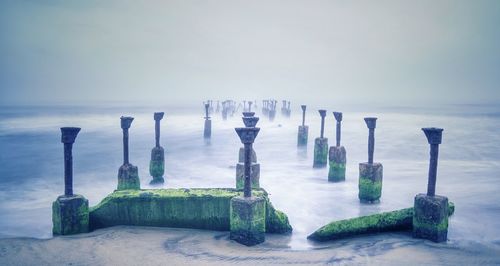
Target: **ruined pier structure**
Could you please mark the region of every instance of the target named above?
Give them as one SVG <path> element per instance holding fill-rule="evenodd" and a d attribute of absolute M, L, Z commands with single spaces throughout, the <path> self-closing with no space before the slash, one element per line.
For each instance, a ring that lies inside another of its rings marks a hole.
<path fill-rule="evenodd" d="M 297 146 L 300 147 L 307 147 L 308 137 L 308 127 L 305 123 L 306 105 L 301 105 L 302 113 L 302 124 L 298 127 Z"/>
<path fill-rule="evenodd" d="M 264 241 L 266 233 L 288 234 L 292 231 L 286 215 L 273 207 L 265 190 L 258 188 L 252 189 L 251 178 L 251 158 L 252 144 L 259 130 L 255 126 L 258 120 L 253 114 L 245 113 L 243 120 L 246 127 L 235 129 L 244 145 L 244 180 L 242 189 L 228 188 L 186 189 L 141 189 L 136 167 L 129 163 L 128 131 L 133 121 L 133 117 L 121 117 L 121 126 L 123 134 L 123 164 L 120 168 L 118 178 L 118 189 L 106 197 L 96 206 L 89 208 L 87 199 L 80 195 L 73 194 L 72 147 L 80 128 L 61 128 L 65 159 L 64 169 L 65 193 L 54 201 L 52 214 L 53 220 L 53 234 L 58 235 L 67 235 L 83 233 L 93 230 L 118 225 L 157 226 L 217 230 L 222 231 L 230 231 L 231 238 L 240 243 L 247 245 L 254 245 Z M 164 113 L 155 113 L 155 148 L 159 147 L 159 123 Z"/>
<path fill-rule="evenodd" d="M 59 196 L 52 204 L 52 208 L 53 234 L 58 235 L 63 235 L 84 233 L 89 231 L 89 209 L 88 200 L 81 195 L 75 194 L 73 192 L 73 165 L 72 148 L 76 138 L 81 129 L 77 127 L 63 127 L 61 130 L 61 141 L 64 145 L 64 178 L 65 188 L 64 195 Z"/>
<path fill-rule="evenodd" d="M 314 156 L 313 167 L 316 168 L 321 168 L 326 167 L 327 163 L 328 151 L 328 138 L 324 138 L 324 125 L 326 113 L 326 110 L 320 110 L 318 111 L 321 117 L 321 124 L 320 137 L 316 138 L 315 141 L 314 152 Z"/>
<path fill-rule="evenodd" d="M 164 115 L 164 112 L 155 112 L 153 117 L 155 121 L 155 146 L 151 152 L 151 158 L 149 168 L 150 175 L 154 178 L 150 182 L 151 185 L 160 184 L 164 184 L 164 177 L 163 179 L 165 165 L 164 148 L 160 146 L 160 122 Z"/>
<path fill-rule="evenodd" d="M 242 190 L 244 187 L 244 183 L 245 177 L 244 173 L 245 169 L 244 165 L 245 159 L 245 148 L 240 146 L 238 157 L 238 162 L 236 165 L 236 189 Z M 251 154 L 251 164 L 250 168 L 251 184 L 252 189 L 256 189 L 260 188 L 260 182 L 259 184 L 260 174 L 260 165 L 257 161 L 256 153 L 252 145 Z M 255 126 L 259 118 L 254 117 L 255 113 L 253 112 L 243 112 L 243 121 L 246 127 L 255 127 Z"/>
<path fill-rule="evenodd" d="M 375 139 L 374 134 L 375 131 L 377 118 L 373 117 L 366 117 L 364 119 L 367 126 L 369 130 L 368 145 L 368 162 L 360 163 L 359 166 L 359 182 L 358 184 L 359 192 L 358 196 L 360 201 L 366 203 L 374 203 L 378 202 L 381 196 L 382 188 L 383 171 L 383 167 L 381 163 L 374 163 L 373 159 L 374 155 Z"/>
<path fill-rule="evenodd" d="M 251 173 L 251 156 L 253 143 L 259 132 L 260 128 L 255 127 L 258 121 L 258 117 L 248 115 L 243 117 L 245 127 L 239 128 L 234 128 L 244 146 L 244 192 L 243 196 L 238 196 L 231 199 L 230 208 L 230 239 L 237 241 L 239 243 L 249 246 L 255 245 L 265 241 L 266 222 L 266 211 L 265 198 L 258 196 L 252 196 Z"/>
<path fill-rule="evenodd" d="M 448 198 L 444 196 L 435 195 L 439 147 L 442 141 L 442 133 L 443 129 L 439 128 L 422 128 L 430 146 L 430 157 L 427 194 L 419 194 L 415 196 L 414 204 L 413 223 L 413 236 L 417 238 L 422 238 L 431 240 L 435 242 L 442 242 L 447 240 L 448 224 Z"/>
<path fill-rule="evenodd" d="M 332 182 L 336 182 L 345 181 L 346 165 L 346 151 L 344 147 L 340 145 L 341 139 L 341 130 L 342 112 L 333 112 L 336 122 L 336 145 L 329 148 L 329 166 L 328 181 Z"/>

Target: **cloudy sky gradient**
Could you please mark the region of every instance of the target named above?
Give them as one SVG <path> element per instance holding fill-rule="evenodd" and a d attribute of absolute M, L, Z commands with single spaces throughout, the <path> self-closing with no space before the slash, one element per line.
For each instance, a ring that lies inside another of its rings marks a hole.
<path fill-rule="evenodd" d="M 212 1 L 190 0 L 166 1 L 15 1 L 5 0 L 0 2 L 0 104 L 44 104 L 133 103 L 162 103 L 167 104 L 197 102 L 208 98 L 259 99 L 272 97 L 307 102 L 381 103 L 386 104 L 459 103 L 500 103 L 500 1 L 421 0 L 415 1 L 274 1 L 216 0 Z"/>

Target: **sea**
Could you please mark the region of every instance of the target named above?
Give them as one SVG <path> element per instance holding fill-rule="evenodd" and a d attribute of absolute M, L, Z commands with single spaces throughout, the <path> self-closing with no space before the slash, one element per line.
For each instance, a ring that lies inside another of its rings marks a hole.
<path fill-rule="evenodd" d="M 276 118 L 272 121 L 261 112 L 263 106 L 257 101 L 256 114 L 260 119 L 257 125 L 261 129 L 253 145 L 261 168 L 260 184 L 268 193 L 274 206 L 288 215 L 293 231 L 292 236 L 286 236 L 286 248 L 305 250 L 315 248 L 317 244 L 306 239 L 308 235 L 327 223 L 338 220 L 411 207 L 416 194 L 426 192 L 429 161 L 429 145 L 421 127 L 439 127 L 444 129 L 439 155 L 436 194 L 446 196 L 457 208 L 449 221 L 448 244 L 460 247 L 482 246 L 500 250 L 500 105 L 445 105 L 421 107 L 417 106 L 318 106 L 308 105 L 305 124 L 309 126 L 309 141 L 306 149 L 296 147 L 298 127 L 302 122 L 301 103 L 291 103 L 291 117 L 282 114 L 278 104 Z M 116 188 L 118 169 L 122 163 L 122 132 L 120 126 L 120 116 L 133 116 L 134 120 L 130 129 L 130 162 L 138 167 L 142 188 L 159 188 L 148 185 L 152 178 L 148 170 L 151 149 L 155 146 L 153 112 L 166 112 L 161 124 L 161 145 L 165 150 L 165 188 L 184 188 L 235 187 L 235 175 L 239 149 L 242 145 L 234 129 L 242 126 L 241 108 L 225 121 L 216 109 L 210 114 L 212 122 L 212 135 L 210 140 L 203 139 L 204 111 L 201 103 L 195 106 L 143 105 L 110 105 L 0 106 L 0 238 L 27 237 L 44 239 L 52 238 L 51 204 L 64 190 L 63 146 L 59 127 L 74 126 L 82 128 L 73 147 L 74 179 L 74 192 L 85 196 L 93 207 Z M 326 109 L 325 134 L 331 146 L 335 144 L 335 121 L 332 111 L 343 112 L 341 145 L 347 150 L 346 182 L 335 183 L 327 182 L 328 168 L 312 168 L 314 139 L 320 136 L 320 121 L 319 108 Z M 363 118 L 368 116 L 378 117 L 375 133 L 375 162 L 383 163 L 383 187 L 380 202 L 375 204 L 360 203 L 358 196 L 358 164 L 367 161 L 368 130 Z M 403 241 L 412 235 L 396 235 Z"/>

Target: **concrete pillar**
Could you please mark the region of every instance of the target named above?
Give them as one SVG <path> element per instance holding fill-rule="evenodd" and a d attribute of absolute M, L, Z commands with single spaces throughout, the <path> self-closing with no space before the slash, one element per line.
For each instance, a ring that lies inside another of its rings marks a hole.
<path fill-rule="evenodd" d="M 302 125 L 299 126 L 298 129 L 297 146 L 301 147 L 303 146 L 307 146 L 308 138 L 308 126 L 305 125 L 305 119 L 306 105 L 301 105 L 302 113 Z"/>
<path fill-rule="evenodd" d="M 321 118 L 321 126 L 320 137 L 315 139 L 313 168 L 321 168 L 326 167 L 327 163 L 328 153 L 328 138 L 324 138 L 324 121 L 326 114 L 326 110 L 319 110 L 319 111 Z"/>
<path fill-rule="evenodd" d="M 133 189 L 137 190 L 140 189 L 140 181 L 138 173 L 138 168 L 135 166 L 129 163 L 129 156 L 128 139 L 129 133 L 128 131 L 134 118 L 132 117 L 125 117 L 121 116 L 121 125 L 123 133 L 123 140 L 124 160 L 123 165 L 119 168 L 118 177 L 118 183 L 117 190 L 122 190 Z"/>
<path fill-rule="evenodd" d="M 341 130 L 342 112 L 333 112 L 334 116 L 336 120 L 336 146 L 331 146 L 329 152 L 329 166 L 328 181 L 332 182 L 336 182 L 345 181 L 346 165 L 346 151 L 344 147 L 340 145 L 341 135 Z"/>
<path fill-rule="evenodd" d="M 69 127 L 63 127 L 61 130 L 61 140 L 64 145 L 64 156 L 65 194 L 58 197 L 52 204 L 52 216 L 53 228 L 52 230 L 54 235 L 68 235 L 81 233 L 85 233 L 89 231 L 89 213 L 88 200 L 81 195 L 73 194 L 73 183 L 72 146 L 80 129 L 81 128 Z"/>
<path fill-rule="evenodd" d="M 154 178 L 150 182 L 151 185 L 160 184 L 164 184 L 164 177 L 163 179 L 165 162 L 164 155 L 164 149 L 160 145 L 160 122 L 164 115 L 163 111 L 154 113 L 155 127 L 155 146 L 151 152 L 151 158 L 149 168 L 150 175 Z"/>
<path fill-rule="evenodd" d="M 204 138 L 210 138 L 211 136 L 211 121 L 209 115 L 209 104 L 205 104 L 205 111 L 206 117 L 205 115 L 204 132 Z"/>
<path fill-rule="evenodd" d="M 265 199 L 261 197 L 253 197 L 251 191 L 251 155 L 252 145 L 260 129 L 255 127 L 258 117 L 243 117 L 244 122 L 247 127 L 235 129 L 239 137 L 245 148 L 244 171 L 244 192 L 243 197 L 240 196 L 232 198 L 230 204 L 230 239 L 234 240 L 244 245 L 251 246 L 261 243 L 265 241 L 266 219 L 266 208 Z"/>
<path fill-rule="evenodd" d="M 383 168 L 382 164 L 373 162 L 375 141 L 374 136 L 374 131 L 376 126 L 376 122 L 377 118 L 372 117 L 364 118 L 366 124 L 369 130 L 368 147 L 368 162 L 359 164 L 359 182 L 358 184 L 359 192 L 358 196 L 361 202 L 370 203 L 374 203 L 378 202 L 381 196 L 382 188 L 383 172 Z"/>
<path fill-rule="evenodd" d="M 437 128 L 422 128 L 427 138 L 430 145 L 430 159 L 428 179 L 428 185 L 427 194 L 420 194 L 416 195 L 414 203 L 413 228 L 413 236 L 416 238 L 428 239 L 435 242 L 443 242 L 447 240 L 448 224 L 448 199 L 447 197 L 435 195 L 435 189 L 436 183 L 439 146 L 442 140 L 442 133 L 443 129 Z"/>

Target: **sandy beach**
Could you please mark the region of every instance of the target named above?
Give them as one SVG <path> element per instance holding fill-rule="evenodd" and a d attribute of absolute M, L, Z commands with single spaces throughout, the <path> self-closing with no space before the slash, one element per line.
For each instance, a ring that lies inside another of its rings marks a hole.
<path fill-rule="evenodd" d="M 319 265 L 330 264 L 343 265 L 500 265 L 500 245 L 485 246 L 481 244 L 462 246 L 452 242 L 436 244 L 429 241 L 413 239 L 406 232 L 374 235 L 365 237 L 354 238 L 317 245 L 308 250 L 293 250 L 288 247 L 289 236 L 267 234 L 266 243 L 253 247 L 246 247 L 229 240 L 227 232 L 166 228 L 117 226 L 80 235 L 56 237 L 45 240 L 22 238 L 0 239 L 0 265 L 195 265 L 267 265 L 274 264 Z"/>

